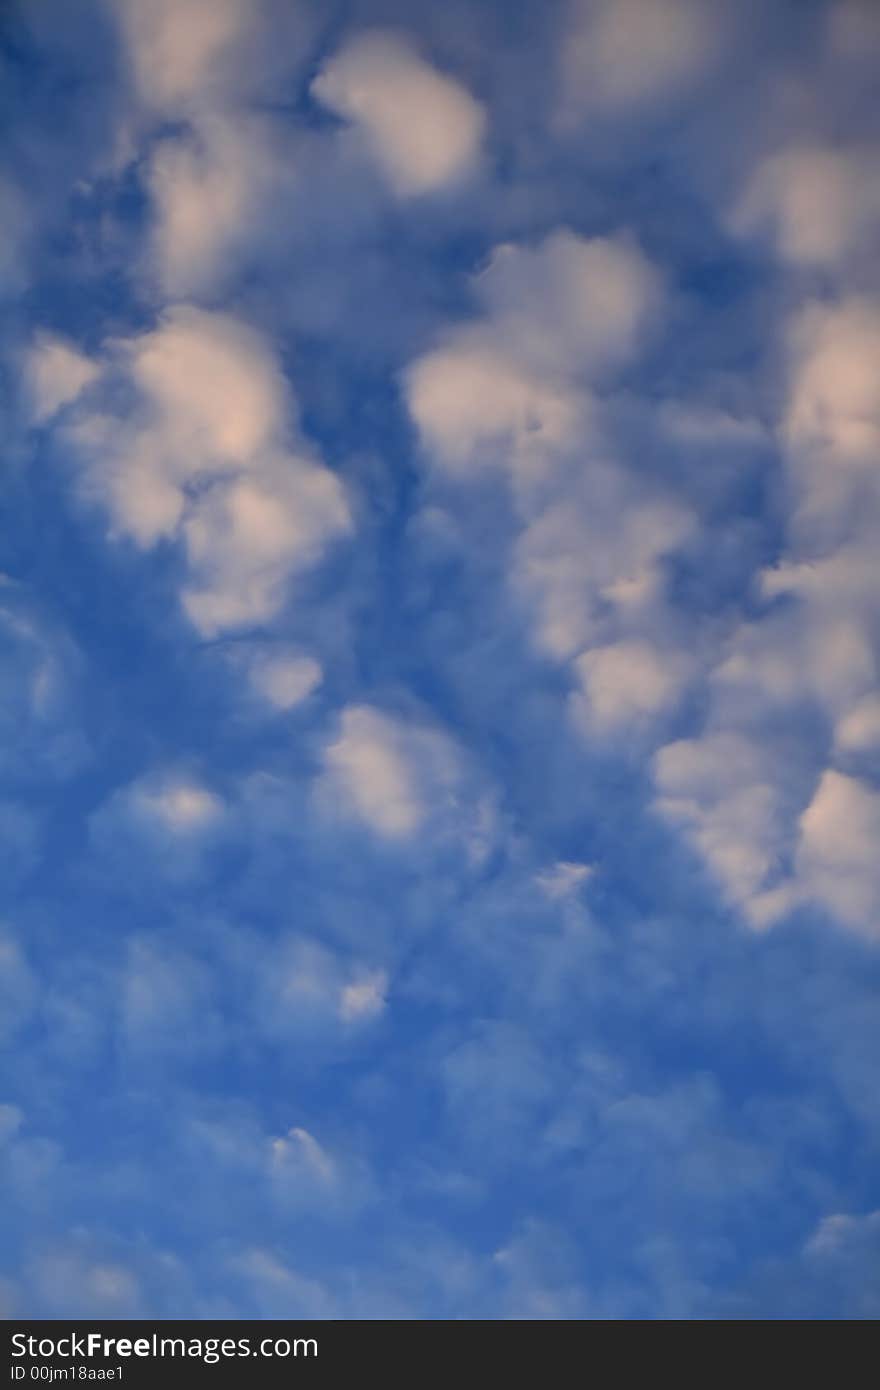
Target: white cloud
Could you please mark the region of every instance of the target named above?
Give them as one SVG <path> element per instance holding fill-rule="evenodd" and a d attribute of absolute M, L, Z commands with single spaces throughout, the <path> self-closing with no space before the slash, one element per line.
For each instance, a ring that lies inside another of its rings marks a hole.
<path fill-rule="evenodd" d="M 125 0 L 111 0 L 111 7 L 118 16 L 141 101 L 161 113 L 169 114 L 184 112 L 221 94 L 234 73 L 236 50 L 253 20 L 253 0 Z"/>
<path fill-rule="evenodd" d="M 524 528 L 515 549 L 510 577 L 515 591 L 532 613 L 537 646 L 558 659 L 571 659 L 592 645 L 605 645 L 613 634 L 659 627 L 663 601 L 662 563 L 692 531 L 694 519 L 680 507 L 664 500 L 643 498 L 621 471 L 601 462 L 583 467 L 579 487 L 551 505 Z"/>
<path fill-rule="evenodd" d="M 795 456 L 794 465 L 808 469 L 817 460 L 823 473 L 833 461 L 837 470 L 865 466 L 875 471 L 880 451 L 880 391 L 874 366 L 880 353 L 880 306 L 862 297 L 851 297 L 839 302 L 810 304 L 795 318 L 790 337 L 792 372 L 790 396 L 783 426 L 784 440 Z M 820 472 L 809 477 L 821 499 L 825 494 Z"/>
<path fill-rule="evenodd" d="M 232 628 L 264 623 L 281 609 L 290 575 L 317 562 L 328 540 L 348 528 L 348 512 L 337 479 L 325 469 L 289 456 L 265 463 L 260 470 L 212 489 L 184 520 L 182 528 L 194 581 L 183 592 L 183 607 L 199 632 L 209 635 Z"/>
<path fill-rule="evenodd" d="M 586 864 L 568 861 L 558 861 L 547 870 L 537 875 L 535 879 L 536 883 L 551 901 L 564 900 L 572 896 L 591 878 L 595 871 L 594 867 Z"/>
<path fill-rule="evenodd" d="M 81 655 L 67 632 L 41 612 L 28 588 L 0 575 L 0 773 L 20 788 L 34 779 L 64 777 L 80 766 L 89 752 L 79 712 Z"/>
<path fill-rule="evenodd" d="M 319 686 L 323 675 L 321 666 L 314 658 L 302 655 L 294 651 L 274 650 L 255 654 L 249 664 L 249 677 L 254 690 L 269 704 L 277 710 L 289 710 L 302 703 Z"/>
<path fill-rule="evenodd" d="M 319 787 L 326 804 L 336 805 L 342 813 L 356 817 L 378 835 L 392 839 L 408 838 L 418 832 L 430 816 L 453 807 L 459 775 L 457 756 L 451 742 L 435 730 L 407 724 L 368 706 L 350 706 L 342 713 L 339 735 L 324 747 L 325 775 Z"/>
<path fill-rule="evenodd" d="M 184 834 L 201 831 L 215 823 L 224 813 L 224 803 L 218 796 L 202 786 L 187 780 L 170 779 L 157 785 L 148 784 L 139 786 L 133 791 L 133 805 L 138 813 L 156 821 L 165 829 L 176 834 Z"/>
<path fill-rule="evenodd" d="M 89 821 L 91 842 L 106 875 L 107 865 L 112 864 L 116 875 L 129 876 L 146 874 L 161 881 L 182 882 L 198 877 L 210 856 L 231 828 L 230 812 L 226 800 L 189 774 L 175 771 L 152 771 L 117 789 L 92 814 Z"/>
<path fill-rule="evenodd" d="M 95 411 L 81 413 L 72 431 L 85 471 L 86 491 L 106 505 L 115 529 L 146 549 L 167 536 L 182 541 L 190 568 L 181 599 L 191 622 L 205 635 L 269 620 L 283 603 L 290 576 L 314 564 L 330 540 L 350 529 L 350 516 L 343 492 L 335 476 L 312 460 L 295 437 L 292 402 L 284 377 L 267 343 L 256 331 L 224 314 L 179 305 L 165 312 L 155 330 L 110 346 L 107 359 L 137 396 L 124 417 Z"/>
<path fill-rule="evenodd" d="M 875 868 L 879 796 L 860 776 L 859 758 L 874 751 L 880 740 L 877 655 L 876 535 L 880 517 L 880 397 L 873 363 L 880 358 L 880 315 L 873 300 L 853 295 L 808 304 L 797 311 L 784 339 L 790 373 L 778 427 L 787 473 L 789 507 L 783 555 L 757 577 L 756 591 L 768 610 L 733 631 L 719 654 L 709 680 L 707 730 L 701 737 L 664 748 L 654 764 L 660 811 L 683 829 L 753 926 L 767 926 L 801 905 L 820 905 L 842 924 L 867 935 L 876 934 L 880 896 Z M 809 732 L 820 718 L 828 735 L 824 748 Z M 845 772 L 825 765 L 832 754 L 845 761 Z"/>
<path fill-rule="evenodd" d="M 641 640 L 624 640 L 610 645 L 592 648 L 576 659 L 574 665 L 584 693 L 574 696 L 574 716 L 593 736 L 627 728 L 647 719 L 652 719 L 672 708 L 680 696 L 687 672 L 682 653 L 666 651 Z"/>
<path fill-rule="evenodd" d="M 840 751 L 863 754 L 880 749 L 880 694 L 872 693 L 859 700 L 840 720 L 835 729 L 835 745 Z"/>
<path fill-rule="evenodd" d="M 45 334 L 39 336 L 27 356 L 25 366 L 25 378 L 32 405 L 33 417 L 39 424 L 49 419 L 64 406 L 75 400 L 100 375 L 100 367 L 73 345 L 53 335 Z"/>
<path fill-rule="evenodd" d="M 421 59 L 405 39 L 387 33 L 368 33 L 349 41 L 324 67 L 312 85 L 314 98 L 340 116 L 355 123 L 393 189 L 403 198 L 447 188 L 475 169 L 487 123 L 482 108 L 458 81 L 438 71 Z"/>
<path fill-rule="evenodd" d="M 30 1275 L 39 1297 L 53 1312 L 85 1316 L 124 1317 L 137 1314 L 141 1306 L 141 1289 L 136 1275 L 126 1266 L 117 1261 L 92 1257 L 88 1252 L 72 1247 L 56 1246 L 34 1259 Z M 83 1233 L 79 1229 L 74 1234 L 74 1241 L 80 1240 Z"/>
<path fill-rule="evenodd" d="M 161 434 L 159 443 L 169 456 L 168 465 L 188 479 L 196 459 L 230 471 L 247 464 L 254 455 L 267 448 L 282 429 L 287 408 L 284 378 L 269 348 L 256 332 L 226 315 L 180 306 L 165 311 L 156 329 L 121 345 L 134 383 L 145 396 Z"/>
<path fill-rule="evenodd" d="M 821 778 L 813 798 L 801 817 L 797 863 L 803 890 L 851 927 L 880 940 L 880 795 L 859 779 L 828 769 Z"/>
<path fill-rule="evenodd" d="M 308 1131 L 300 1127 L 290 1129 L 286 1137 L 273 1140 L 271 1146 L 271 1161 L 274 1172 L 283 1174 L 287 1179 L 302 1172 L 324 1184 L 332 1186 L 336 1180 L 336 1166 L 329 1155 Z"/>
<path fill-rule="evenodd" d="M 551 233 L 536 247 L 504 245 L 495 248 L 488 266 L 475 280 L 475 291 L 499 339 L 535 368 L 573 374 L 598 371 L 630 358 L 640 344 L 640 335 L 660 299 L 660 277 L 635 243 L 625 236 L 584 238 L 565 228 Z"/>
<path fill-rule="evenodd" d="M 524 484 L 544 474 L 553 460 L 585 443 L 590 430 L 591 401 L 582 381 L 620 363 L 637 350 L 641 333 L 660 302 L 659 278 L 636 246 L 624 238 L 585 239 L 561 229 L 533 248 L 498 246 L 487 269 L 474 282 L 474 293 L 484 312 L 478 320 L 448 335 L 447 341 L 411 365 L 404 378 L 409 411 L 429 454 L 445 467 L 464 472 L 488 463 L 504 465 Z"/>
<path fill-rule="evenodd" d="M 682 88 L 708 69 L 719 47 L 722 14 L 700 0 L 574 0 L 570 22 L 563 35 L 561 49 L 562 113 L 569 119 L 577 113 L 596 109 L 613 111 L 633 105 L 657 101 Z"/>
<path fill-rule="evenodd" d="M 499 462 L 527 475 L 541 470 L 547 456 L 572 446 L 579 435 L 583 409 L 567 388 L 537 378 L 498 347 L 462 334 L 450 346 L 439 348 L 413 364 L 407 375 L 408 406 L 428 452 L 446 467 L 466 472 L 482 464 Z"/>
<path fill-rule="evenodd" d="M 790 148 L 766 158 L 753 173 L 731 217 L 732 228 L 743 235 L 767 231 L 773 236 L 781 259 L 795 265 L 834 266 L 866 240 L 880 213 L 880 160 L 874 151 L 808 145 Z"/>
<path fill-rule="evenodd" d="M 212 288 L 265 218 L 267 202 L 281 172 L 266 125 L 256 119 L 213 115 L 201 118 L 195 128 L 159 141 L 151 155 L 147 170 L 147 183 L 153 206 L 154 221 L 152 247 L 155 274 L 163 294 L 172 297 L 196 294 Z"/>
<path fill-rule="evenodd" d="M 339 1008 L 340 1016 L 344 1022 L 358 1022 L 376 1017 L 385 1010 L 388 985 L 388 977 L 384 971 L 373 971 L 354 980 L 343 988 Z"/>
<path fill-rule="evenodd" d="M 288 936 L 275 943 L 270 951 L 250 959 L 255 970 L 257 1026 L 275 1038 L 306 1037 L 313 1049 L 323 1040 L 331 1044 L 340 1034 L 340 1024 L 349 1030 L 367 1025 L 384 1012 L 389 984 L 388 972 L 362 960 L 351 961 L 306 937 Z"/>
<path fill-rule="evenodd" d="M 763 926 L 786 905 L 784 877 L 795 831 L 778 762 L 761 745 L 741 734 L 725 731 L 706 734 L 700 738 L 675 742 L 660 749 L 654 760 L 654 774 L 658 795 L 656 810 L 671 823 L 683 830 L 708 864 L 732 901 L 741 908 L 754 926 Z"/>
<path fill-rule="evenodd" d="M 681 688 L 687 664 L 676 645 L 664 607 L 663 561 L 693 531 L 693 517 L 655 488 L 649 492 L 609 459 L 593 385 L 636 355 L 663 301 L 661 278 L 628 236 L 587 239 L 562 228 L 532 247 L 499 246 L 473 288 L 483 314 L 412 365 L 404 377 L 409 409 L 427 455 L 447 471 L 464 478 L 489 466 L 506 470 L 522 525 L 511 556 L 509 575 L 512 590 L 531 616 L 536 647 L 557 660 L 578 660 L 575 672 L 585 693 L 571 704 L 580 725 L 605 734 L 635 719 L 644 722 L 672 707 Z"/>

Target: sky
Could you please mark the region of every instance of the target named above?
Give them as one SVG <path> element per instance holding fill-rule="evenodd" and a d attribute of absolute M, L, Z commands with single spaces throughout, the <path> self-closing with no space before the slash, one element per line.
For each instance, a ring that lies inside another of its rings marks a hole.
<path fill-rule="evenodd" d="M 0 1309 L 9 1317 L 536 1319 L 866 1319 L 880 1316 L 880 589 L 880 94 L 880 7 L 868 0 L 443 0 L 7 0 L 0 15 L 0 408 L 4 414 L 0 543 Z"/>

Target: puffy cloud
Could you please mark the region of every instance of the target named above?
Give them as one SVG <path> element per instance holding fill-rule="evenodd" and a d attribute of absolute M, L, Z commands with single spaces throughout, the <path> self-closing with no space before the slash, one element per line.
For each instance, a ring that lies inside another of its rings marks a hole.
<path fill-rule="evenodd" d="M 695 520 L 682 507 L 661 497 L 649 501 L 622 472 L 601 462 L 584 467 L 578 487 L 545 509 L 521 531 L 513 556 L 511 578 L 514 589 L 532 612 L 537 646 L 558 659 L 571 659 L 591 645 L 606 645 L 610 637 L 625 630 L 631 634 L 658 627 L 663 594 L 663 562 L 691 534 Z"/>
<path fill-rule="evenodd" d="M 136 1315 L 141 1306 L 141 1291 L 136 1274 L 124 1264 L 111 1260 L 101 1260 L 83 1248 L 82 1233 L 74 1233 L 69 1245 L 57 1245 L 36 1257 L 29 1273 L 35 1295 L 43 1306 L 60 1313 L 75 1310 L 80 1316 L 123 1317 Z"/>
<path fill-rule="evenodd" d="M 762 161 L 751 177 L 732 215 L 732 226 L 742 234 L 769 230 L 784 261 L 797 265 L 834 266 L 865 242 L 880 215 L 880 156 L 872 150 L 837 149 L 820 146 L 789 148 Z"/>
<path fill-rule="evenodd" d="M 134 795 L 133 805 L 139 814 L 159 824 L 166 830 L 175 834 L 185 834 L 200 831 L 215 823 L 223 813 L 223 802 L 219 797 L 205 788 L 189 781 L 173 779 L 154 785 L 139 786 Z"/>
<path fill-rule="evenodd" d="M 322 668 L 314 658 L 300 654 L 295 650 L 271 650 L 255 653 L 249 662 L 249 678 L 254 689 L 269 705 L 279 710 L 289 710 L 302 703 L 319 685 L 322 679 Z"/>
<path fill-rule="evenodd" d="M 410 197 L 440 190 L 459 181 L 475 168 L 485 132 L 486 118 L 482 108 L 460 83 L 424 62 L 406 39 L 387 33 L 367 33 L 349 41 L 323 68 L 312 84 L 312 93 L 319 102 L 360 129 L 371 153 L 398 196 Z"/>
<path fill-rule="evenodd" d="M 412 365 L 405 377 L 409 410 L 430 458 L 461 480 L 491 465 L 507 471 L 521 525 L 509 560 L 510 589 L 530 614 L 536 647 L 557 660 L 576 660 L 571 674 L 582 690 L 570 705 L 579 726 L 598 735 L 669 712 L 683 686 L 687 666 L 664 608 L 664 561 L 693 531 L 694 517 L 655 485 L 649 489 L 607 458 L 608 447 L 593 387 L 637 354 L 662 302 L 661 277 L 627 236 L 585 239 L 563 228 L 533 247 L 499 246 L 472 288 L 483 314 Z"/>
<path fill-rule="evenodd" d="M 487 269 L 474 281 L 474 294 L 483 311 L 480 318 L 448 335 L 447 341 L 412 364 L 404 377 L 409 411 L 429 454 L 445 467 L 463 472 L 487 464 L 503 464 L 523 485 L 544 474 L 553 461 L 584 444 L 590 432 L 591 404 L 581 380 L 605 371 L 636 352 L 640 334 L 659 301 L 659 279 L 636 246 L 624 238 L 585 239 L 565 229 L 551 234 L 537 247 L 498 246 Z"/>
<path fill-rule="evenodd" d="M 851 297 L 838 302 L 810 304 L 797 315 L 790 332 L 791 386 L 783 427 L 784 439 L 793 456 L 793 467 L 805 470 L 821 504 L 825 505 L 826 487 L 833 497 L 834 482 L 826 482 L 825 473 L 844 474 L 850 468 L 866 467 L 875 472 L 880 450 L 880 392 L 872 366 L 880 349 L 880 307 L 865 298 Z"/>
<path fill-rule="evenodd" d="M 215 1049 L 220 1035 L 219 1021 L 210 1004 L 210 979 L 207 971 L 184 951 L 160 938 L 137 937 L 129 943 L 126 960 L 119 980 L 119 997 L 121 1037 L 127 1050 L 140 1055 L 200 1056 Z"/>
<path fill-rule="evenodd" d="M 305 1036 L 315 1048 L 322 1039 L 331 1042 L 339 1037 L 340 1025 L 353 1029 L 365 1026 L 383 1015 L 390 979 L 386 970 L 356 960 L 350 960 L 313 940 L 297 936 L 288 936 L 274 944 L 261 957 L 257 953 L 248 964 L 256 973 L 255 1007 L 259 1026 L 277 1038 Z"/>
<path fill-rule="evenodd" d="M 743 910 L 754 927 L 764 926 L 791 905 L 784 873 L 793 842 L 791 795 L 780 772 L 781 756 L 772 757 L 761 745 L 741 734 L 727 731 L 708 733 L 697 739 L 681 740 L 663 747 L 654 758 L 654 775 L 658 791 L 657 812 L 687 833 L 733 902 Z"/>
<path fill-rule="evenodd" d="M 408 404 L 426 448 L 446 467 L 467 471 L 483 463 L 498 461 L 528 475 L 541 468 L 547 456 L 574 444 L 583 415 L 579 404 L 565 387 L 542 381 L 495 346 L 462 336 L 452 345 L 439 348 L 414 364 L 407 376 Z"/>
<path fill-rule="evenodd" d="M 166 296 L 195 295 L 214 288 L 262 222 L 270 195 L 280 176 L 280 169 L 267 126 L 255 117 L 230 119 L 226 116 L 212 115 L 202 118 L 194 129 L 162 139 L 152 150 L 146 176 L 153 207 L 152 258 L 159 287 Z"/>
<path fill-rule="evenodd" d="M 89 821 L 90 839 L 99 869 L 106 876 L 106 862 L 114 861 L 119 872 L 109 881 L 134 877 L 139 881 L 146 872 L 150 879 L 179 883 L 196 880 L 204 873 L 211 856 L 229 830 L 229 814 L 225 800 L 188 774 L 171 771 L 148 773 L 117 789 L 92 814 Z"/>
<path fill-rule="evenodd" d="M 760 927 L 783 918 L 800 904 L 821 907 L 842 924 L 871 937 L 876 933 L 877 889 L 868 843 L 877 834 L 875 792 L 863 778 L 860 760 L 875 750 L 878 736 L 876 635 L 880 616 L 876 595 L 876 537 L 880 516 L 877 464 L 880 453 L 880 395 L 871 365 L 880 351 L 880 317 L 873 299 L 849 294 L 801 305 L 781 337 L 789 375 L 778 421 L 789 503 L 780 558 L 756 577 L 761 611 L 737 627 L 718 651 L 708 686 L 708 726 L 702 737 L 663 749 L 655 764 L 660 811 L 681 825 L 751 922 Z"/>
<path fill-rule="evenodd" d="M 677 652 L 666 652 L 642 641 L 623 641 L 590 649 L 577 658 L 574 664 L 584 693 L 575 697 L 575 717 L 593 734 L 602 735 L 647 718 L 651 719 L 671 708 L 680 696 L 685 672 L 683 657 Z"/>
<path fill-rule="evenodd" d="M 857 702 L 840 720 L 835 730 L 835 744 L 840 751 L 865 754 L 880 749 L 880 694 L 869 694 Z"/>
<path fill-rule="evenodd" d="M 152 0 L 146 5 L 140 0 L 112 0 L 111 7 L 118 16 L 140 97 L 147 105 L 164 114 L 180 113 L 218 96 L 234 75 L 237 50 L 253 19 L 253 5 L 244 0 Z"/>
<path fill-rule="evenodd" d="M 398 720 L 369 706 L 352 706 L 343 711 L 338 736 L 324 745 L 325 774 L 318 787 L 326 806 L 337 806 L 340 812 L 362 821 L 374 834 L 394 840 L 406 839 L 416 834 L 431 817 L 454 811 L 460 776 L 458 756 L 452 742 L 436 730 Z"/>
<path fill-rule="evenodd" d="M 745 1319 L 770 1317 L 791 1320 L 876 1320 L 880 1313 L 876 1274 L 880 1243 L 880 1211 L 853 1213 L 838 1211 L 821 1217 L 810 1235 L 789 1257 L 761 1261 L 746 1283 L 733 1297 L 712 1300 L 711 1315 Z"/>
<path fill-rule="evenodd" d="M 575 895 L 580 887 L 590 880 L 595 871 L 594 867 L 586 864 L 568 861 L 558 861 L 552 867 L 536 876 L 536 883 L 551 901 L 564 900 Z"/>
<path fill-rule="evenodd" d="M 681 89 L 709 67 L 718 49 L 722 16 L 700 0 L 575 0 L 561 46 L 563 111 L 567 116 L 594 109 L 612 111 L 643 103 L 656 102 Z"/>
<path fill-rule="evenodd" d="M 880 939 L 880 872 L 877 849 L 880 838 L 880 795 L 862 781 L 834 770 L 827 770 L 822 776 L 812 800 L 801 816 L 797 863 L 804 890 L 847 924 L 873 938 Z"/>
<path fill-rule="evenodd" d="M 155 330 L 109 347 L 108 363 L 135 392 L 134 408 L 116 418 L 112 413 L 84 412 L 72 426 L 86 478 L 86 490 L 104 501 L 116 530 L 146 549 L 165 537 L 182 540 L 190 569 L 182 597 L 189 619 L 203 635 L 265 622 L 281 608 L 289 578 L 317 561 L 330 540 L 350 529 L 349 511 L 340 484 L 330 472 L 313 461 L 302 446 L 290 452 L 291 402 L 283 375 L 265 340 L 255 331 L 226 315 L 180 305 L 165 312 Z"/>
<path fill-rule="evenodd" d="M 329 1155 L 308 1131 L 300 1127 L 291 1128 L 286 1137 L 274 1139 L 271 1147 L 273 1168 L 287 1176 L 303 1173 L 323 1184 L 332 1186 L 336 1180 L 336 1167 Z"/>
<path fill-rule="evenodd" d="M 33 417 L 39 423 L 48 420 L 63 407 L 76 399 L 100 374 L 99 366 L 74 346 L 52 335 L 45 334 L 38 337 L 26 360 L 25 378 L 32 405 Z"/>
<path fill-rule="evenodd" d="M 386 1006 L 386 996 L 388 985 L 388 977 L 384 971 L 374 971 L 351 982 L 343 988 L 340 1003 L 340 1017 L 347 1022 L 355 1022 L 372 1018 L 382 1013 Z"/>
<path fill-rule="evenodd" d="M 0 776 L 21 788 L 45 778 L 52 780 L 66 778 L 79 769 L 88 755 L 88 744 L 81 723 L 82 656 L 67 632 L 36 605 L 31 591 L 0 574 Z"/>
<path fill-rule="evenodd" d="M 565 228 L 552 233 L 536 248 L 505 244 L 496 248 L 488 266 L 475 281 L 475 291 L 498 337 L 533 366 L 572 374 L 605 369 L 631 357 L 639 346 L 639 337 L 659 299 L 661 279 L 635 243 L 625 236 L 584 238 Z"/>

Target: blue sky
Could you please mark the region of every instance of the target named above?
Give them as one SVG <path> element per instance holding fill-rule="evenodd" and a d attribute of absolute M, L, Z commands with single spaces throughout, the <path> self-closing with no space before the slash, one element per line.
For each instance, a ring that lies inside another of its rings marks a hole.
<path fill-rule="evenodd" d="M 880 530 L 878 8 L 868 0 L 757 5 L 708 0 L 316 4 L 292 0 L 23 0 L 3 7 L 0 292 L 5 506 L 0 549 L 0 1159 L 4 1193 L 0 1304 L 9 1316 L 382 1318 L 868 1318 L 880 1315 L 880 858 L 880 710 L 876 560 Z"/>

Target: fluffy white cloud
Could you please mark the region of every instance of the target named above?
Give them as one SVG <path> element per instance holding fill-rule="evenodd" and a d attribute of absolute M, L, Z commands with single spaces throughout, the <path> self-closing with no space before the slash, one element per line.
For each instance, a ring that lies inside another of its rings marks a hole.
<path fill-rule="evenodd" d="M 835 265 L 865 241 L 880 214 L 880 157 L 872 150 L 836 149 L 820 145 L 789 148 L 762 161 L 751 177 L 731 217 L 733 229 L 745 234 L 768 231 L 773 237 L 782 260 L 798 265 Z"/>
<path fill-rule="evenodd" d="M 138 814 L 161 825 L 165 830 L 177 834 L 199 832 L 216 823 L 224 811 L 224 802 L 215 794 L 191 780 L 172 778 L 155 785 L 139 785 L 132 793 L 132 806 Z"/>
<path fill-rule="evenodd" d="M 367 706 L 351 706 L 343 712 L 338 736 L 324 747 L 325 775 L 318 787 L 325 804 L 335 806 L 342 813 L 356 817 L 377 835 L 393 839 L 409 838 L 421 829 L 429 817 L 454 809 L 460 772 L 456 750 L 447 738 L 435 730 L 402 722 Z"/>
<path fill-rule="evenodd" d="M 670 822 L 686 832 L 733 902 L 741 908 L 754 926 L 763 926 L 786 905 L 784 873 L 793 838 L 790 809 L 785 799 L 785 783 L 779 768 L 780 759 L 769 756 L 760 744 L 737 732 L 712 732 L 700 738 L 675 742 L 660 749 L 653 763 L 658 795 L 656 810 Z"/>
<path fill-rule="evenodd" d="M 424 194 L 447 187 L 474 170 L 479 155 L 487 121 L 481 107 L 460 83 L 426 63 L 404 38 L 384 33 L 368 33 L 349 41 L 323 68 L 312 84 L 314 98 L 344 119 L 354 122 L 393 189 L 401 198 Z"/>
<path fill-rule="evenodd" d="M 25 380 L 32 406 L 33 418 L 39 423 L 48 420 L 64 406 L 75 400 L 100 374 L 99 366 L 74 346 L 53 335 L 44 334 L 38 336 L 25 361 Z"/>
<path fill-rule="evenodd" d="M 346 1022 L 357 1022 L 378 1016 L 385 1010 L 388 985 L 388 977 L 384 971 L 373 971 L 357 978 L 343 987 L 339 1007 L 340 1017 Z"/>
<path fill-rule="evenodd" d="M 834 915 L 853 928 L 880 941 L 880 794 L 859 779 L 828 769 L 821 778 L 813 798 L 801 817 L 797 862 L 802 891 L 821 903 Z"/>
<path fill-rule="evenodd" d="M 323 672 L 320 665 L 314 658 L 302 655 L 295 651 L 270 651 L 256 654 L 249 663 L 249 675 L 251 683 L 257 693 L 269 704 L 279 710 L 289 710 L 303 702 L 320 684 Z"/>
<path fill-rule="evenodd" d="M 659 274 L 627 236 L 584 238 L 566 229 L 559 229 L 534 248 L 507 244 L 496 248 L 487 268 L 476 278 L 475 291 L 498 337 L 534 368 L 573 374 L 591 372 L 615 365 L 633 355 L 649 315 L 656 308 L 660 293 Z"/>
<path fill-rule="evenodd" d="M 146 180 L 152 202 L 154 222 L 152 244 L 153 270 L 163 294 L 172 297 L 201 293 L 215 285 L 259 226 L 273 188 L 281 174 L 268 127 L 257 117 L 203 116 L 195 127 L 161 140 L 150 155 Z"/>
<path fill-rule="evenodd" d="M 286 1179 L 304 1174 L 322 1184 L 333 1185 L 336 1180 L 336 1166 L 330 1156 L 312 1135 L 305 1128 L 293 1127 L 285 1137 L 273 1140 L 271 1146 L 271 1162 L 275 1174 L 283 1174 Z"/>
<path fill-rule="evenodd" d="M 593 109 L 612 110 L 658 100 L 686 85 L 708 68 L 718 48 L 722 18 L 719 7 L 711 7 L 702 0 L 575 0 L 561 46 L 563 113 L 568 116 Z"/>
<path fill-rule="evenodd" d="M 73 427 L 90 494 L 103 500 L 116 530 L 146 549 L 165 536 L 182 540 L 190 567 L 182 598 L 191 622 L 204 634 L 267 621 L 283 603 L 289 577 L 317 560 L 330 539 L 347 531 L 351 523 L 343 491 L 335 476 L 309 458 L 300 443 L 291 452 L 292 404 L 284 377 L 267 343 L 257 332 L 226 315 L 179 306 L 167 311 L 154 331 L 109 346 L 107 363 L 135 390 L 135 403 L 123 417 L 93 411 L 82 414 Z"/>
<path fill-rule="evenodd" d="M 625 728 L 668 711 L 679 698 L 687 670 L 681 653 L 665 651 L 640 640 L 624 640 L 619 642 L 585 651 L 574 663 L 583 691 L 574 697 L 575 717 L 591 734 L 600 735 Z"/>
<path fill-rule="evenodd" d="M 236 50 L 253 19 L 253 0 L 148 0 L 111 0 L 111 8 L 118 16 L 138 91 L 142 101 L 160 113 L 170 114 L 184 112 L 219 95 L 234 74 Z"/>
<path fill-rule="evenodd" d="M 512 560 L 511 577 L 513 588 L 532 613 L 536 644 L 556 659 L 571 659 L 592 645 L 608 645 L 613 637 L 625 631 L 629 637 L 660 626 L 663 603 L 663 562 L 692 531 L 694 520 L 683 508 L 661 498 L 644 498 L 620 469 L 594 462 L 583 466 L 579 483 L 525 526 L 517 543 Z"/>
<path fill-rule="evenodd" d="M 449 335 L 446 342 L 414 363 L 405 375 L 405 387 L 410 413 L 429 454 L 444 466 L 462 471 L 488 463 L 502 463 L 524 482 L 544 472 L 551 461 L 586 441 L 591 407 L 583 382 L 636 352 L 640 334 L 659 301 L 659 278 L 635 245 L 624 238 L 585 239 L 562 229 L 534 248 L 497 247 L 488 268 L 474 281 L 474 294 L 483 311 L 479 319 Z"/>
<path fill-rule="evenodd" d="M 477 335 L 461 335 L 451 345 L 437 349 L 414 364 L 407 376 L 408 404 L 423 442 L 433 458 L 449 468 L 465 471 L 484 464 L 499 462 L 527 475 L 541 470 L 547 456 L 574 445 L 584 410 L 566 387 L 536 377 L 497 346 L 482 342 Z"/>
<path fill-rule="evenodd" d="M 410 367 L 405 378 L 408 406 L 427 455 L 444 469 L 463 478 L 490 465 L 507 471 L 522 526 L 510 559 L 510 587 L 531 616 L 536 646 L 557 660 L 577 660 L 571 673 L 582 691 L 570 704 L 579 726 L 597 735 L 649 720 L 673 707 L 688 668 L 664 612 L 663 562 L 692 531 L 694 518 L 655 488 L 649 492 L 607 458 L 600 410 L 593 396 L 593 385 L 636 355 L 662 301 L 661 277 L 627 236 L 586 239 L 563 228 L 533 247 L 500 246 L 473 286 L 482 314 Z"/>
<path fill-rule="evenodd" d="M 876 633 L 880 616 L 876 585 L 877 534 L 880 527 L 880 397 L 874 364 L 880 357 L 880 314 L 874 301 L 862 295 L 834 294 L 796 310 L 782 340 L 789 375 L 777 430 L 786 469 L 788 511 L 782 557 L 757 577 L 756 591 L 766 610 L 730 634 L 716 661 L 708 687 L 708 726 L 703 737 L 662 750 L 655 766 L 660 811 L 680 825 L 754 925 L 768 925 L 801 904 L 822 907 L 846 927 L 875 936 L 880 902 L 875 868 L 878 797 L 859 762 L 880 743 Z M 825 727 L 825 746 L 809 737 L 809 728 Z"/>
<path fill-rule="evenodd" d="M 874 367 L 880 348 L 880 305 L 857 295 L 835 302 L 810 304 L 797 315 L 790 332 L 791 388 L 782 431 L 795 468 L 805 473 L 808 483 L 814 487 L 821 506 L 834 485 L 825 475 L 865 466 L 876 473 L 880 452 L 880 389 Z"/>
<path fill-rule="evenodd" d="M 872 693 L 857 701 L 840 720 L 835 729 L 835 745 L 841 751 L 863 754 L 880 750 L 880 694 Z"/>
<path fill-rule="evenodd" d="M 187 772 L 157 770 L 145 774 L 113 792 L 89 818 L 89 836 L 100 870 L 108 881 L 146 874 L 164 882 L 181 883 L 197 880 L 231 827 L 230 809 L 225 799 Z M 113 864 L 112 876 L 108 876 L 107 867 Z"/>
<path fill-rule="evenodd" d="M 352 961 L 306 937 L 286 935 L 264 952 L 256 951 L 249 957 L 248 968 L 254 975 L 255 1025 L 271 1037 L 286 1039 L 306 1036 L 314 1049 L 322 1040 L 330 1042 L 339 1036 L 341 1025 L 347 1031 L 363 1027 L 378 1019 L 386 1008 L 389 980 L 386 970 L 360 960 Z"/>

